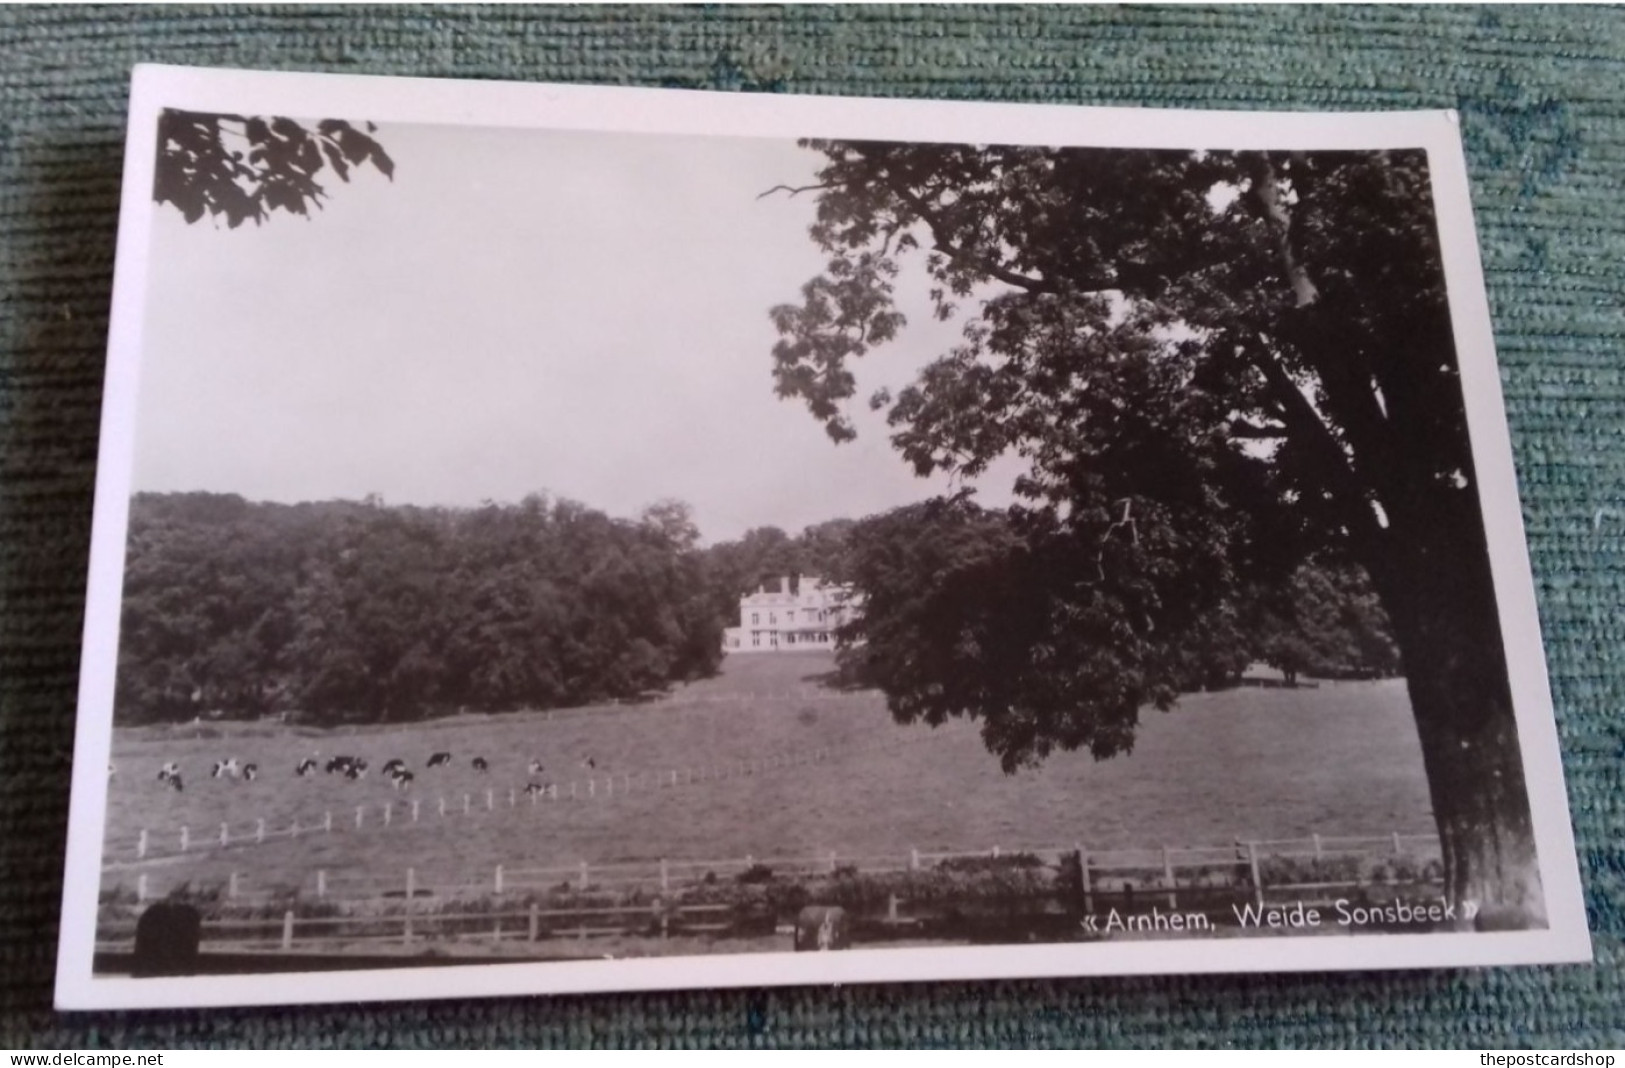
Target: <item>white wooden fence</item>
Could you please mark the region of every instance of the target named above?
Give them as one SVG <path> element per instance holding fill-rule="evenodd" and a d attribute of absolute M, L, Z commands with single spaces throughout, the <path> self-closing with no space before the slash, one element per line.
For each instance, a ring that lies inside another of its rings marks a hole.
<path fill-rule="evenodd" d="M 212 952 L 299 951 L 331 950 L 339 945 L 375 946 L 384 943 L 406 945 L 440 939 L 449 933 L 459 938 L 496 945 L 508 942 L 538 942 L 542 937 L 583 939 L 646 930 L 664 939 L 674 934 L 711 935 L 731 929 L 732 905 L 625 905 L 571 908 L 545 908 L 532 901 L 526 907 L 494 911 L 436 912 L 412 911 L 381 915 L 301 917 L 289 908 L 278 917 L 210 919 L 201 922 L 202 943 Z M 136 922 L 128 920 L 101 924 L 96 935 L 98 951 L 130 951 L 133 947 Z"/>
<path fill-rule="evenodd" d="M 1092 910 L 1097 896 L 1132 893 L 1156 895 L 1177 909 L 1180 892 L 1247 886 L 1261 905 L 1266 891 L 1307 892 L 1357 884 L 1353 882 L 1267 882 L 1261 867 L 1275 857 L 1323 861 L 1347 857 L 1405 860 L 1421 863 L 1440 857 L 1437 834 L 1394 832 L 1386 835 L 1238 841 L 1224 846 L 1171 846 L 1131 849 L 1091 849 L 1084 845 L 945 851 L 913 851 L 889 854 L 847 854 L 832 850 L 809 855 L 703 859 L 661 859 L 638 862 L 591 863 L 587 861 L 541 866 L 499 865 L 479 871 L 435 871 L 411 866 L 386 875 L 315 869 L 293 892 L 299 900 L 348 903 L 533 894 L 546 891 L 649 891 L 663 894 L 712 879 L 732 881 L 753 870 L 783 877 L 830 875 L 845 870 L 870 875 L 926 870 L 945 863 L 1023 857 L 1051 867 L 1077 863 L 1084 908 Z M 221 889 L 225 899 L 246 904 L 287 898 L 288 886 L 257 885 L 234 871 Z M 171 871 L 139 872 L 135 897 L 141 902 L 156 899 L 190 881 Z"/>
<path fill-rule="evenodd" d="M 273 841 L 317 834 L 373 831 L 458 817 L 567 803 L 606 802 L 633 794 L 759 776 L 769 772 L 826 762 L 834 756 L 828 747 L 790 753 L 781 753 L 714 765 L 599 774 L 546 785 L 532 792 L 521 786 L 489 787 L 427 797 L 399 797 L 324 810 L 320 815 L 257 818 L 200 825 L 187 824 L 167 829 L 141 829 L 134 837 L 106 842 L 102 862 L 109 867 L 262 844 Z"/>

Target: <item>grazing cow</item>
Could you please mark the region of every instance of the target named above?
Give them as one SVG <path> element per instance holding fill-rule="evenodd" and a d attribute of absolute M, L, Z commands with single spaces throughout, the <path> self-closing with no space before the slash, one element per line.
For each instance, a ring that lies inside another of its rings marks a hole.
<path fill-rule="evenodd" d="M 482 757 L 474 757 L 471 763 L 474 770 L 480 773 L 486 773 L 489 769 L 489 765 L 486 759 Z"/>
<path fill-rule="evenodd" d="M 406 770 L 406 765 L 405 761 L 399 758 L 392 758 L 383 765 L 381 773 L 386 776 L 394 776 L 397 772 Z"/>
<path fill-rule="evenodd" d="M 533 782 L 527 784 L 523 792 L 527 795 L 540 795 L 546 793 L 547 787 L 542 784 Z"/>
<path fill-rule="evenodd" d="M 313 774 L 318 767 L 318 762 L 313 758 L 307 758 L 299 763 L 296 768 L 296 775 L 302 777 Z"/>
<path fill-rule="evenodd" d="M 348 774 L 357 768 L 365 769 L 365 761 L 353 756 L 345 755 L 338 755 L 329 760 L 325 769 L 327 774 L 340 773 Z"/>
<path fill-rule="evenodd" d="M 168 785 L 176 792 L 181 792 L 184 788 L 182 778 L 180 774 L 177 772 L 168 776 L 166 780 Z"/>
<path fill-rule="evenodd" d="M 242 773 L 244 779 L 248 781 L 252 781 L 256 778 L 258 771 L 257 764 L 253 763 L 248 763 L 243 766 Z"/>
<path fill-rule="evenodd" d="M 158 772 L 157 779 L 160 781 L 166 781 L 180 776 L 180 769 L 178 763 L 171 761 L 165 763 Z"/>
<path fill-rule="evenodd" d="M 398 790 L 406 790 L 410 787 L 415 778 L 412 772 L 402 769 L 392 776 L 394 787 Z"/>
<path fill-rule="evenodd" d="M 241 773 L 237 759 L 234 757 L 224 761 L 216 761 L 213 767 L 212 776 L 216 778 L 236 778 Z"/>
<path fill-rule="evenodd" d="M 451 756 L 450 752 L 435 752 L 429 759 L 426 766 L 432 768 L 450 764 Z"/>
<path fill-rule="evenodd" d="M 531 774 L 540 774 L 544 769 L 542 762 L 537 759 L 533 759 L 529 762 L 528 769 Z"/>
<path fill-rule="evenodd" d="M 595 759 L 590 756 L 581 762 L 581 766 L 585 769 L 590 770 L 595 770 L 597 766 Z"/>

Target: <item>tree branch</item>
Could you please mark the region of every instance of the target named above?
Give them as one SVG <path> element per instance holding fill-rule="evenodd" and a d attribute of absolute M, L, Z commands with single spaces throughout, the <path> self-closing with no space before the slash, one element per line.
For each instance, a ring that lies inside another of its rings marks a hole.
<path fill-rule="evenodd" d="M 934 248 L 956 263 L 968 264 L 997 280 L 1029 292 L 1055 293 L 1055 287 L 1047 280 L 1019 274 L 995 262 L 978 259 L 952 243 L 938 217 L 925 200 L 907 189 L 894 186 L 892 191 L 911 208 L 926 224 L 932 235 Z"/>
<path fill-rule="evenodd" d="M 1369 507 L 1366 493 L 1341 444 L 1280 362 L 1269 350 L 1268 346 L 1261 337 L 1257 343 L 1246 346 L 1249 360 L 1265 377 L 1271 396 L 1281 408 L 1288 438 L 1300 441 L 1317 459 L 1325 476 L 1323 483 L 1337 501 L 1351 536 L 1367 546 L 1375 546 L 1382 531 Z"/>
<path fill-rule="evenodd" d="M 785 192 L 792 198 L 802 193 L 806 192 L 834 188 L 829 183 L 818 183 L 809 185 L 794 187 L 783 184 L 778 184 L 759 194 L 755 199 L 759 200 L 778 192 Z"/>
<path fill-rule="evenodd" d="M 1251 157 L 1253 165 L 1253 192 L 1262 207 L 1273 232 L 1286 275 L 1293 290 L 1297 307 L 1302 308 L 1315 303 L 1319 298 L 1319 293 L 1302 264 L 1298 262 L 1291 245 L 1290 236 L 1291 219 L 1280 197 L 1276 173 L 1266 154 L 1258 153 Z"/>

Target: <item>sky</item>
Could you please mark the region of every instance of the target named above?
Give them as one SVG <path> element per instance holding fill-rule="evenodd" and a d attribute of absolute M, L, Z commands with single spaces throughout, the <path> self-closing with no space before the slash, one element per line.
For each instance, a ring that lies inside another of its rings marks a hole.
<path fill-rule="evenodd" d="M 155 206 L 133 482 L 138 491 L 214 491 L 285 502 L 380 495 L 388 503 L 464 506 L 546 492 L 626 518 L 667 497 L 690 503 L 705 542 L 726 541 L 765 524 L 794 531 L 821 520 L 870 514 L 942 492 L 944 479 L 919 480 L 889 444 L 884 419 L 863 402 L 877 386 L 898 387 L 955 341 L 957 327 L 932 321 L 921 278 L 901 305 L 911 321 L 899 339 L 858 364 L 857 442 L 836 447 L 803 405 L 773 396 L 771 306 L 792 301 L 825 260 L 806 234 L 816 205 L 811 196 L 758 195 L 776 185 L 808 182 L 821 157 L 786 140 L 392 125 L 375 133 L 396 164 L 393 181 L 364 168 L 347 185 L 325 171 L 326 206 L 305 219 L 283 213 L 234 230 L 208 219 L 189 226 L 172 206 Z M 979 486 L 983 504 L 1006 504 L 1014 466 L 1001 463 Z"/>

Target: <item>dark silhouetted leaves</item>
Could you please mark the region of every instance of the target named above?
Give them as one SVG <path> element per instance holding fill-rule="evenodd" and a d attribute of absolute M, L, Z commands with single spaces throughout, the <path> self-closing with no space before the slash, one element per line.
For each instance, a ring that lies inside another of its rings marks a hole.
<path fill-rule="evenodd" d="M 320 207 L 327 191 L 317 178 L 326 167 L 346 183 L 354 167 L 369 163 L 387 177 L 393 177 L 394 163 L 370 133 L 375 129 L 369 122 L 367 134 L 342 120 L 321 120 L 313 129 L 286 117 L 265 118 L 165 110 L 158 121 L 157 162 L 153 192 L 154 202 L 173 204 L 190 224 L 210 215 L 224 218 L 230 229 L 250 220 L 260 224 L 277 210 L 303 216 Z"/>

